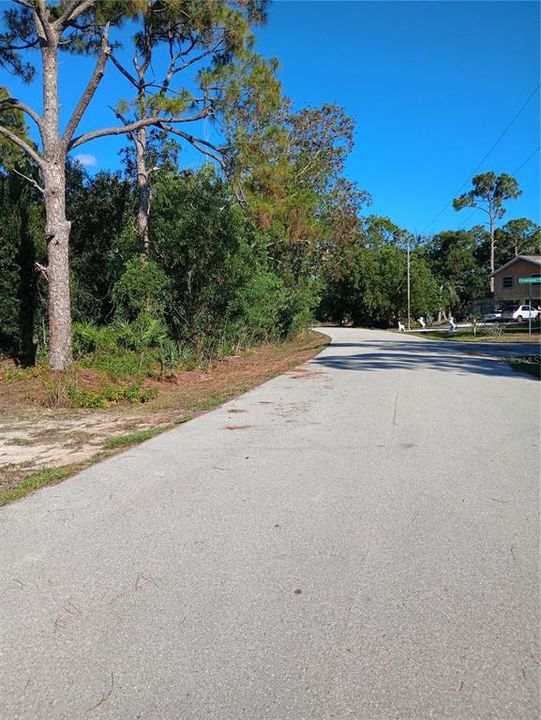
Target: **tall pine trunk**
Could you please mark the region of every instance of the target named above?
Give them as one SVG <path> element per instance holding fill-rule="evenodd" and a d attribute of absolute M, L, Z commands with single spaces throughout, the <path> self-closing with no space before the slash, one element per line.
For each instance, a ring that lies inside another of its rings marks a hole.
<path fill-rule="evenodd" d="M 48 257 L 47 277 L 48 281 L 49 346 L 49 360 L 54 370 L 63 371 L 71 364 L 72 358 L 70 289 L 69 276 L 69 240 L 71 223 L 66 219 L 66 185 L 65 178 L 66 150 L 60 137 L 59 117 L 57 43 L 49 41 L 42 49 L 43 71 L 43 154 L 45 163 L 42 169 L 46 219 L 46 233 Z"/>
<path fill-rule="evenodd" d="M 490 270 L 491 274 L 490 279 L 490 292 L 493 296 L 494 292 L 494 287 L 495 287 L 493 274 L 495 270 L 495 222 L 492 210 L 490 207 L 489 218 L 490 246 Z"/>
<path fill-rule="evenodd" d="M 149 175 L 146 160 L 147 129 L 144 126 L 137 131 L 135 146 L 136 146 L 136 168 L 138 200 L 137 221 L 140 252 L 142 257 L 147 257 L 149 252 L 150 243 L 149 236 L 150 192 Z"/>

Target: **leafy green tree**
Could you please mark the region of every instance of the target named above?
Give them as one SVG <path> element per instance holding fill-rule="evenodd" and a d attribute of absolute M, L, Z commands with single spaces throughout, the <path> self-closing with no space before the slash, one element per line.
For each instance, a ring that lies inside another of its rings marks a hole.
<path fill-rule="evenodd" d="M 469 303 L 476 299 L 484 296 L 486 292 L 486 273 L 477 256 L 479 247 L 476 235 L 473 231 L 447 231 L 437 234 L 428 242 L 424 251 L 425 255 L 439 288 L 439 316 L 445 316 L 449 311 L 455 314 L 464 314 Z"/>
<path fill-rule="evenodd" d="M 248 131 L 244 128 L 238 129 L 235 139 L 240 166 L 237 170 L 237 179 L 241 182 L 243 199 L 258 224 L 289 243 L 310 243 L 319 233 L 319 210 L 325 195 L 331 192 L 340 178 L 348 153 L 352 150 L 354 123 L 339 106 L 329 104 L 296 112 L 292 111 L 290 102 L 286 101 L 277 113 Z"/>
<path fill-rule="evenodd" d="M 40 247 L 40 239 L 43 229 L 40 208 L 36 200 L 34 189 L 23 179 L 11 172 L 0 177 L 0 347 L 13 355 L 24 364 L 33 363 L 36 347 L 35 329 L 41 308 L 38 291 L 38 279 L 35 263 L 43 260 L 44 249 Z"/>
<path fill-rule="evenodd" d="M 14 97 L 4 97 L 0 102 L 0 111 L 13 110 L 23 113 L 36 125 L 41 142 L 37 147 L 24 139 L 8 124 L 0 124 L 0 135 L 26 154 L 39 170 L 41 181 L 35 185 L 42 191 L 45 206 L 48 261 L 42 271 L 48 281 L 49 343 L 49 359 L 54 370 L 64 370 L 72 361 L 71 338 L 69 243 L 71 224 L 66 213 L 66 159 L 69 152 L 92 140 L 105 136 L 134 133 L 143 127 L 158 126 L 165 131 L 188 118 L 174 103 L 157 101 L 151 104 L 151 110 L 129 122 L 93 130 L 76 135 L 77 129 L 101 82 L 115 45 L 109 38 L 110 31 L 127 20 L 136 20 L 148 7 L 147 0 L 12 0 L 12 5 L 3 14 L 3 26 L 0 32 L 0 64 L 27 82 L 38 77 L 44 100 L 42 113 Z M 64 128 L 60 126 L 59 57 L 60 51 L 97 56 L 95 66 Z M 215 30 L 225 21 L 230 35 L 243 32 L 242 13 L 237 12 L 238 25 L 227 23 L 232 14 L 231 3 L 220 0 L 181 2 L 174 0 L 156 0 L 154 4 L 178 18 L 193 14 L 203 19 L 209 17 L 213 19 L 206 24 Z M 193 109 L 201 101 L 206 108 L 205 115 L 213 111 L 209 101 L 214 83 L 219 82 L 226 58 L 225 54 L 211 69 L 201 75 L 199 86 L 203 92 L 203 98 L 192 98 L 193 118 L 202 116 L 202 110 Z M 41 73 L 37 74 L 31 60 L 35 49 L 40 53 Z M 238 7 L 257 8 L 260 4 L 255 1 L 239 2 Z M 175 103 L 186 104 L 186 96 L 180 96 Z M 187 42 L 192 28 L 188 27 Z M 139 57 L 140 47 L 136 48 Z"/>
<path fill-rule="evenodd" d="M 171 280 L 172 300 L 167 312 L 167 319 L 175 337 L 199 344 L 212 335 L 227 321 L 229 305 L 237 289 L 254 269 L 249 244 L 249 229 L 241 208 L 233 205 L 227 184 L 208 167 L 196 173 L 187 171 L 180 174 L 171 173 L 162 177 L 155 188 L 154 219 L 151 229 L 150 259 L 155 260 Z"/>
<path fill-rule="evenodd" d="M 172 280 L 156 262 L 137 256 L 129 259 L 126 264 L 122 275 L 114 286 L 113 297 L 117 315 L 127 321 L 134 321 L 143 314 L 160 319 L 163 318 L 170 305 Z"/>
<path fill-rule="evenodd" d="M 541 255 L 541 230 L 540 226 L 526 218 L 512 219 L 502 227 L 496 230 L 496 265 L 499 267 L 515 257 L 519 255 Z"/>
<path fill-rule="evenodd" d="M 490 292 L 494 293 L 494 280 L 491 274 L 495 271 L 496 222 L 505 215 L 504 201 L 511 199 L 516 199 L 522 193 L 515 178 L 505 173 L 498 176 L 493 171 L 477 175 L 472 178 L 473 189 L 453 200 L 453 207 L 458 211 L 471 206 L 487 214 L 487 221 L 490 237 Z"/>
<path fill-rule="evenodd" d="M 353 122 L 338 105 L 327 104 L 294 112 L 286 99 L 278 111 L 264 114 L 263 118 L 237 127 L 234 132 L 235 148 L 233 182 L 242 204 L 268 240 L 268 255 L 271 265 L 285 283 L 292 301 L 291 327 L 295 326 L 301 317 L 307 318 L 317 304 L 322 281 L 322 265 L 339 261 L 335 249 L 339 236 L 354 233 L 358 225 L 356 214 L 361 204 L 369 201 L 368 195 L 342 177 L 345 161 L 353 145 Z"/>
<path fill-rule="evenodd" d="M 409 235 L 386 217 L 370 216 L 359 221 L 359 231 L 352 236 L 353 241 L 346 244 L 340 242 L 334 245 L 335 260 L 324 265 L 325 288 L 320 309 L 323 318 L 343 323 L 350 322 L 362 325 L 387 327 L 407 315 L 407 254 L 404 247 Z M 438 293 L 436 283 L 422 249 L 414 247 L 411 256 L 410 286 L 411 290 L 411 309 L 414 317 L 431 314 L 436 311 Z"/>
<path fill-rule="evenodd" d="M 112 49 L 111 61 L 134 89 L 132 100 L 122 100 L 117 107 L 117 116 L 127 126 L 138 120 L 166 113 L 175 117 L 175 124 L 162 119 L 154 133 L 154 140 L 173 135 L 180 141 L 188 143 L 205 156 L 211 158 L 227 171 L 228 144 L 210 141 L 201 130 L 191 129 L 203 120 L 212 122 L 215 129 L 243 96 L 249 95 L 258 87 L 257 97 L 261 100 L 264 86 L 267 101 L 279 96 L 279 86 L 273 74 L 273 64 L 265 61 L 253 50 L 254 40 L 250 27 L 264 21 L 266 0 L 254 0 L 248 3 L 237 0 L 213 0 L 203 3 L 198 0 L 189 0 L 181 4 L 165 0 L 154 0 L 141 7 L 136 16 L 136 30 L 133 40 L 135 52 L 130 64 L 123 62 L 121 54 Z M 148 254 L 152 179 L 160 166 L 160 154 L 149 143 L 149 127 L 144 125 L 128 134 L 134 145 L 135 167 L 138 198 L 137 222 L 142 254 Z M 167 59 L 161 75 L 157 75 L 161 53 L 166 53 Z"/>
<path fill-rule="evenodd" d="M 102 171 L 91 177 L 81 165 L 70 161 L 67 165 L 66 176 L 67 189 L 66 198 L 68 215 L 74 218 L 70 232 L 72 309 L 74 319 L 80 322 L 90 321 L 96 323 L 104 323 L 112 317 L 114 310 L 112 294 L 114 285 L 119 279 L 124 265 L 137 251 L 137 243 L 133 221 L 134 193 L 130 182 L 118 173 Z"/>

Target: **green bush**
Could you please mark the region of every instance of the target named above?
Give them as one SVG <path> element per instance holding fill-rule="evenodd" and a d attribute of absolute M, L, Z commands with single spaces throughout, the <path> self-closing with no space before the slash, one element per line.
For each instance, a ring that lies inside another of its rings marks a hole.
<path fill-rule="evenodd" d="M 164 322 L 147 312 L 144 312 L 139 315 L 130 323 L 119 320 L 115 321 L 112 326 L 118 344 L 122 347 L 130 350 L 139 351 L 154 348 L 160 348 L 168 339 L 168 331 Z"/>
<path fill-rule="evenodd" d="M 189 345 L 180 343 L 168 338 L 161 343 L 157 351 L 157 358 L 163 374 L 163 370 L 172 370 L 178 368 L 182 368 L 188 370 L 194 369 L 197 365 L 197 354 L 195 348 Z"/>
<path fill-rule="evenodd" d="M 115 385 L 106 387 L 101 390 L 79 389 L 73 385 L 69 386 L 67 392 L 68 397 L 71 407 L 84 408 L 105 408 L 122 401 L 128 401 L 133 404 L 144 403 L 157 396 L 157 391 L 153 388 L 143 389 L 140 384 L 134 384 L 125 386 Z"/>
<path fill-rule="evenodd" d="M 281 336 L 286 337 L 295 335 L 306 328 L 313 319 L 314 311 L 320 300 L 320 284 L 314 280 L 306 280 L 295 285 L 288 293 L 287 302 L 280 319 Z"/>
<path fill-rule="evenodd" d="M 151 374 L 156 365 L 156 361 L 152 353 L 148 351 L 139 353 L 132 351 L 121 349 L 114 354 L 99 352 L 92 353 L 84 358 L 80 361 L 81 365 L 88 368 L 105 372 L 111 379 L 116 380 L 133 377 L 140 377 Z"/>
<path fill-rule="evenodd" d="M 270 272 L 261 271 L 252 277 L 242 286 L 238 289 L 231 305 L 232 316 L 237 320 L 237 326 L 244 326 L 250 333 L 254 339 L 267 339 L 279 333 L 280 329 L 280 320 L 283 316 L 288 304 L 288 292 L 282 279 L 275 274 Z"/>
<path fill-rule="evenodd" d="M 113 288 L 113 300 L 117 316 L 132 321 L 145 314 L 161 318 L 171 303 L 171 289 L 172 281 L 161 267 L 154 261 L 137 256 L 127 261 L 124 272 Z"/>
<path fill-rule="evenodd" d="M 81 366 L 106 372 L 113 379 L 152 374 L 160 360 L 162 348 L 170 343 L 165 324 L 160 320 L 151 316 L 147 313 L 143 313 L 131 322 L 118 319 L 109 325 L 98 327 L 90 323 L 73 323 L 73 350 L 75 359 L 80 361 Z"/>
<path fill-rule="evenodd" d="M 112 325 L 98 327 L 92 323 L 73 323 L 72 332 L 72 344 L 74 359 L 78 359 L 97 351 L 102 352 L 114 352 L 118 346 L 118 337 Z"/>

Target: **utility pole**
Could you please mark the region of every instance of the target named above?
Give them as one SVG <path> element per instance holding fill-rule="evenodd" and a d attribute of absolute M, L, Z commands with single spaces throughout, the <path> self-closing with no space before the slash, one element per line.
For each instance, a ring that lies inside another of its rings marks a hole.
<path fill-rule="evenodd" d="M 407 320 L 408 330 L 410 330 L 411 318 L 411 301 L 410 278 L 410 237 L 408 234 L 407 245 Z"/>
<path fill-rule="evenodd" d="M 531 337 L 532 331 L 532 314 L 531 305 L 532 301 L 531 296 L 531 289 L 532 285 L 533 284 L 529 283 L 529 332 L 528 330 L 529 337 Z"/>

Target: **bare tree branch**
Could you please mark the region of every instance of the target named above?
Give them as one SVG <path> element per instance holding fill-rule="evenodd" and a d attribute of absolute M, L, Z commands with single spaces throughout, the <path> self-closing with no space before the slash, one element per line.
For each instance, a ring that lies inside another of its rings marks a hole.
<path fill-rule="evenodd" d="M 4 135 L 8 139 L 22 150 L 43 170 L 44 165 L 44 160 L 31 146 L 18 136 L 7 128 L 1 125 L 0 126 L 0 134 Z"/>
<path fill-rule="evenodd" d="M 129 124 L 129 122 L 119 111 L 115 109 L 110 106 L 110 108 L 115 115 L 122 121 L 125 126 Z M 135 133 L 136 132 L 131 131 L 127 134 L 129 134 L 131 140 L 135 143 L 137 142 L 137 137 Z"/>
<path fill-rule="evenodd" d="M 3 105 L 7 105 L 11 108 L 19 110 L 25 113 L 34 120 L 39 129 L 41 134 L 42 126 L 42 120 L 41 116 L 29 106 L 15 98 L 11 97 L 7 97 L 0 100 L 0 107 Z"/>
<path fill-rule="evenodd" d="M 104 73 L 105 66 L 110 55 L 110 47 L 108 43 L 108 38 L 109 24 L 107 24 L 102 35 L 101 46 L 101 51 L 92 75 L 67 125 L 62 138 L 63 147 L 67 147 L 71 139 L 99 84 Z"/>
<path fill-rule="evenodd" d="M 91 131 L 73 139 L 68 145 L 69 150 L 100 137 L 124 134 L 128 134 L 143 127 L 147 127 L 151 125 L 158 125 L 162 122 L 171 123 L 193 122 L 205 118 L 211 114 L 211 110 L 207 109 L 194 116 L 181 118 L 175 117 L 170 117 L 150 116 L 133 122 L 123 127 L 112 127 Z"/>
<path fill-rule="evenodd" d="M 210 145 L 209 143 L 203 140 L 166 125 L 160 124 L 161 127 L 171 133 L 185 139 L 202 154 L 209 157 L 214 160 L 225 170 L 227 164 L 217 148 L 215 153 L 203 146 L 204 145 Z"/>
<path fill-rule="evenodd" d="M 9 50 L 24 50 L 38 46 L 39 41 L 38 37 L 32 41 L 30 41 L 22 45 L 14 45 L 10 43 L 9 48 Z"/>
<path fill-rule="evenodd" d="M 171 81 L 173 77 L 175 68 L 177 63 L 182 56 L 182 52 L 175 54 L 174 49 L 174 43 L 172 38 L 170 36 L 168 46 L 169 44 L 169 53 L 170 61 L 168 69 L 162 84 L 161 85 L 160 95 L 163 96 L 168 89 Z"/>
<path fill-rule="evenodd" d="M 70 22 L 74 20 L 87 10 L 89 8 L 95 5 L 96 0 L 71 0 L 62 14 L 54 23 L 54 26 L 62 30 Z"/>
<path fill-rule="evenodd" d="M 48 10 L 44 0 L 35 0 L 32 6 L 34 11 L 36 21 L 36 27 L 40 26 L 44 36 L 49 45 L 53 46 L 55 42 L 55 35 L 48 17 Z"/>
<path fill-rule="evenodd" d="M 201 152 L 216 160 L 223 167 L 225 167 L 225 162 L 223 156 L 224 152 L 228 149 L 225 147 L 220 147 L 200 138 L 194 136 L 165 123 L 159 123 L 160 128 L 185 139 L 197 148 Z"/>
<path fill-rule="evenodd" d="M 139 88 L 139 83 L 135 77 L 127 70 L 124 67 L 117 59 L 115 55 L 111 52 L 109 57 L 115 66 L 129 81 L 132 84 L 137 88 Z"/>
<path fill-rule="evenodd" d="M 48 275 L 48 267 L 47 267 L 43 265 L 38 262 L 35 262 L 35 266 L 37 270 L 41 272 L 48 281 Z"/>
<path fill-rule="evenodd" d="M 182 71 L 204 58 L 216 52 L 219 47 L 223 42 L 223 37 L 214 47 L 192 58 L 175 69 L 174 74 L 176 74 Z"/>
<path fill-rule="evenodd" d="M 13 172 L 21 177 L 37 188 L 40 193 L 44 195 L 45 193 L 44 189 L 32 178 L 20 172 L 17 169 L 13 168 L 12 169 Z"/>

